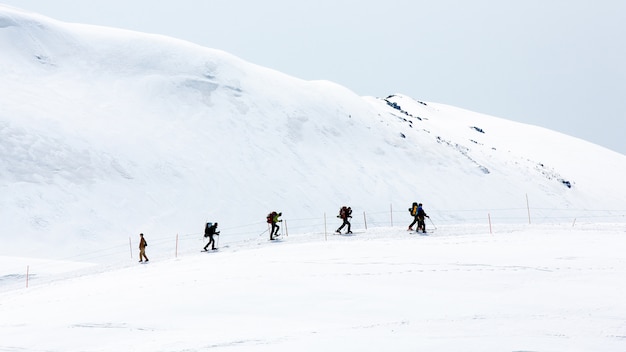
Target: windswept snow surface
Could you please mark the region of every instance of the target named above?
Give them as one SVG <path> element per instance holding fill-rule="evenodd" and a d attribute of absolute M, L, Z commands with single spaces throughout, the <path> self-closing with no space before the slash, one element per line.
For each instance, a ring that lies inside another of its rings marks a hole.
<path fill-rule="evenodd" d="M 626 306 L 623 301 L 626 237 L 624 225 L 568 224 L 564 225 L 509 225 L 493 227 L 491 235 L 487 225 L 442 226 L 426 235 L 394 228 L 357 229 L 352 236 L 315 233 L 288 236 L 280 242 L 269 242 L 265 237 L 232 244 L 213 253 L 199 253 L 200 241 L 193 250 L 176 258 L 158 245 L 148 247 L 149 264 L 137 264 L 127 256 L 116 268 L 98 267 L 65 274 L 63 279 L 52 273 L 31 279 L 30 287 L 0 292 L 0 351 L 10 351 L 302 351 L 624 351 L 626 347 Z M 33 273 L 47 270 L 33 263 Z M 5 268 L 9 258 L 3 258 Z"/>

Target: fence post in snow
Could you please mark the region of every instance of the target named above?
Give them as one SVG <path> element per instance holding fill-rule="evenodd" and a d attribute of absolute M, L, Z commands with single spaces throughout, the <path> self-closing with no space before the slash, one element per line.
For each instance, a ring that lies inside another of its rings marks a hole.
<path fill-rule="evenodd" d="M 28 288 L 29 284 L 29 265 L 27 265 L 26 274 L 26 288 Z"/>
<path fill-rule="evenodd" d="M 177 232 L 176 237 L 175 253 L 175 258 L 177 258 L 178 252 L 179 236 Z"/>
<path fill-rule="evenodd" d="M 129 242 L 130 256 L 131 260 L 133 259 L 132 248 L 132 241 L 130 235 L 129 237 Z"/>
<path fill-rule="evenodd" d="M 367 230 L 367 224 L 366 215 L 365 211 L 363 212 L 364 222 L 365 230 Z"/>
<path fill-rule="evenodd" d="M 390 219 L 391 227 L 393 227 L 393 211 L 392 204 L 390 204 Z"/>
<path fill-rule="evenodd" d="M 324 227 L 325 241 L 327 241 L 327 225 L 326 214 L 324 211 Z"/>
<path fill-rule="evenodd" d="M 527 206 L 528 216 L 529 224 L 531 224 L 530 210 L 529 205 L 528 196 L 526 193 L 526 198 Z"/>
<path fill-rule="evenodd" d="M 492 231 L 491 219 L 490 218 L 490 213 L 488 213 L 488 219 L 490 231 L 490 234 L 493 234 Z"/>

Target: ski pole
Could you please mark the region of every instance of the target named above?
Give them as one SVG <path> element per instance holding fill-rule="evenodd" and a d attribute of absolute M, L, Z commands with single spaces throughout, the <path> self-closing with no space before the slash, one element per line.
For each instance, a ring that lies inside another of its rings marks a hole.
<path fill-rule="evenodd" d="M 431 217 L 428 217 L 431 223 L 435 229 L 436 231 L 437 228 L 433 222 L 430 218 Z"/>
<path fill-rule="evenodd" d="M 258 235 L 259 237 L 263 235 L 265 233 L 269 231 L 269 226 L 268 229 L 264 230 L 263 232 Z"/>

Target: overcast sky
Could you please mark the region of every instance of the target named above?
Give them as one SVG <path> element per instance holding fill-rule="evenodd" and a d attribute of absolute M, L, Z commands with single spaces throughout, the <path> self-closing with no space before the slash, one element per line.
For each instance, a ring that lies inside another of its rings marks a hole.
<path fill-rule="evenodd" d="M 419 100 L 443 103 L 508 119 L 545 127 L 578 137 L 626 154 L 626 1 L 614 0 L 320 0 L 303 1 L 278 0 L 0 0 L 0 2 L 68 22 L 88 23 L 167 35 L 231 53 L 248 61 L 308 80 L 326 79 L 347 87 L 358 94 L 381 97 L 400 92 Z"/>

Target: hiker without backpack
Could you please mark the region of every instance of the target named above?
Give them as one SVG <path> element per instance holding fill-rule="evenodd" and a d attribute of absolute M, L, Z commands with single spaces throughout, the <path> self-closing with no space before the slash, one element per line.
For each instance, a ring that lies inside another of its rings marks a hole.
<path fill-rule="evenodd" d="M 414 219 L 412 223 L 409 226 L 407 231 L 411 231 L 414 229 L 412 228 L 417 222 L 418 224 L 418 203 L 416 202 L 415 201 L 412 205 L 412 207 L 408 209 L 410 213 L 413 217 Z"/>
<path fill-rule="evenodd" d="M 351 218 L 351 214 L 352 212 L 351 207 L 342 206 L 340 209 L 339 215 L 337 217 L 342 219 L 343 221 L 342 225 L 335 231 L 340 234 L 342 229 L 347 225 L 347 233 L 350 234 L 352 233 L 351 229 L 351 225 L 349 221 L 349 218 Z"/>
<path fill-rule="evenodd" d="M 421 202 L 420 204 L 419 202 L 417 215 L 418 219 L 418 223 L 417 232 L 421 231 L 419 230 L 421 229 L 423 233 L 426 233 L 425 224 L 425 217 L 429 217 L 423 209 Z"/>
<path fill-rule="evenodd" d="M 205 227 L 205 231 L 204 238 L 209 237 L 209 241 L 204 247 L 204 251 L 208 250 L 209 245 L 212 245 L 212 250 L 216 250 L 215 245 L 215 241 L 213 237 L 214 235 L 218 235 L 219 237 L 220 232 L 216 231 L 218 224 L 217 222 L 213 224 L 207 223 Z"/>
<path fill-rule="evenodd" d="M 278 213 L 274 211 L 267 215 L 267 222 L 271 224 L 270 239 L 270 240 L 274 240 L 274 236 L 275 237 L 281 236 L 278 234 L 279 228 L 276 222 L 282 222 L 282 219 L 279 219 L 280 216 L 282 216 L 282 212 Z"/>
<path fill-rule="evenodd" d="M 139 262 L 143 262 L 144 257 L 145 258 L 145 262 L 148 262 L 149 260 L 146 255 L 145 252 L 145 247 L 147 247 L 147 242 L 144 237 L 143 233 L 140 233 L 140 237 L 139 248 L 140 252 L 139 257 Z"/>

